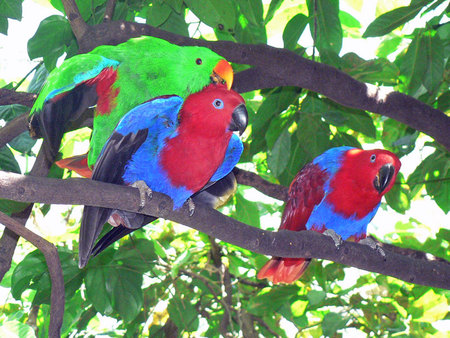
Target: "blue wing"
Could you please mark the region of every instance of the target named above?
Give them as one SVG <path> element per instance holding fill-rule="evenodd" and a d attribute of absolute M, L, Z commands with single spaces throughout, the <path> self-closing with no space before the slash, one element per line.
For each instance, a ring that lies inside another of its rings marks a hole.
<path fill-rule="evenodd" d="M 243 145 L 241 140 L 236 134 L 232 134 L 229 144 L 227 148 L 223 163 L 217 170 L 211 178 L 210 181 L 213 182 L 217 181 L 229 174 L 235 166 L 239 161 L 241 155 L 243 151 Z"/>

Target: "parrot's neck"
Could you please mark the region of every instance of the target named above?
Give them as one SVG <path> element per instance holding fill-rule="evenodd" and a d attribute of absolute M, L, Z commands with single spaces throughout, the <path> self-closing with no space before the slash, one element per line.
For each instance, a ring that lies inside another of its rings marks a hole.
<path fill-rule="evenodd" d="M 160 162 L 163 168 L 166 172 L 173 186 L 184 186 L 189 190 L 195 192 L 199 191 L 210 179 L 222 163 L 224 159 L 226 150 L 232 134 L 233 133 L 229 132 L 220 137 L 213 138 L 196 135 L 192 135 L 180 134 L 175 137 L 168 140 L 166 145 L 160 155 Z"/>

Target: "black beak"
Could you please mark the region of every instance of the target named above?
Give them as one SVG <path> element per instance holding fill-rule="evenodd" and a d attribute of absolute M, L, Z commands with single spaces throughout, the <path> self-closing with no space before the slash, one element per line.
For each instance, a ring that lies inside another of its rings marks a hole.
<path fill-rule="evenodd" d="M 381 194 L 389 184 L 392 179 L 393 178 L 395 173 L 395 169 L 393 165 L 391 164 L 386 164 L 381 167 L 373 182 L 373 184 L 376 190 Z"/>
<path fill-rule="evenodd" d="M 230 123 L 228 129 L 232 131 L 238 131 L 240 136 L 241 135 L 242 135 L 246 128 L 248 123 L 248 113 L 244 104 L 241 104 L 235 108 L 232 114 L 232 118 Z"/>

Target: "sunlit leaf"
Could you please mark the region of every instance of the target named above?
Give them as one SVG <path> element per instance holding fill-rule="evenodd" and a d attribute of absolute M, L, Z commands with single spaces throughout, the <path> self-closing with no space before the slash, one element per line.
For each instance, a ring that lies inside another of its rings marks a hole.
<path fill-rule="evenodd" d="M 185 2 L 189 8 L 198 18 L 206 24 L 213 28 L 216 28 L 222 31 L 230 32 L 234 31 L 237 19 L 237 13 L 236 8 L 234 2 L 229 1 L 215 0 L 185 0 Z"/>

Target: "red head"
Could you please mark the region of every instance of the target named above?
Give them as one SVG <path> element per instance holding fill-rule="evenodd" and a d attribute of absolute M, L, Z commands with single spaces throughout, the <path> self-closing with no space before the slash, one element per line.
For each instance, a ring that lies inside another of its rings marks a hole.
<path fill-rule="evenodd" d="M 362 218 L 370 212 L 380 203 L 382 196 L 392 188 L 401 165 L 401 163 L 397 156 L 391 152 L 379 149 L 373 150 L 350 149 L 344 154 L 340 167 L 330 182 L 330 193 L 327 198 L 335 207 L 335 211 L 350 216 L 356 212 L 357 218 Z"/>
<path fill-rule="evenodd" d="M 205 135 L 203 136 L 212 137 L 223 135 L 227 130 L 234 131 L 239 131 L 241 135 L 247 126 L 248 117 L 244 100 L 241 95 L 232 90 L 228 90 L 226 86 L 221 84 L 210 84 L 201 91 L 193 94 L 187 97 L 179 114 L 180 123 L 179 128 L 180 133 L 184 132 L 193 133 L 198 136 Z"/>

